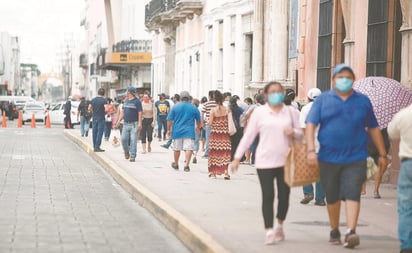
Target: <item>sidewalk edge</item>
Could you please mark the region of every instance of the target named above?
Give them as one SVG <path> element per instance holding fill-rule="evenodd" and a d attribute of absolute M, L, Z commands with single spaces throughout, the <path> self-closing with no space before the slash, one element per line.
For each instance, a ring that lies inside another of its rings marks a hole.
<path fill-rule="evenodd" d="M 80 137 L 76 136 L 70 131 L 65 130 L 64 133 L 67 138 L 76 144 L 87 153 L 106 170 L 123 189 L 133 196 L 138 203 L 147 210 L 155 217 L 180 240 L 190 251 L 198 253 L 228 253 L 230 252 L 219 243 L 212 238 L 212 236 L 186 218 L 185 216 L 176 210 L 151 191 L 136 180 L 111 160 L 103 155 L 98 153 L 93 152 L 93 148 L 87 143 L 83 141 Z"/>

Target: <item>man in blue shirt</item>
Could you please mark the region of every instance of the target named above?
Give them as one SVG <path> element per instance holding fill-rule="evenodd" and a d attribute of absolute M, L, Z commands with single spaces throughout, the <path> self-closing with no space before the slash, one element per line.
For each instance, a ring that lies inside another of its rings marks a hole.
<path fill-rule="evenodd" d="M 189 92 L 183 91 L 180 95 L 181 102 L 176 104 L 172 109 L 167 118 L 168 122 L 168 135 L 172 137 L 173 141 L 174 155 L 174 161 L 172 164 L 172 168 L 179 169 L 179 165 L 178 164 L 181 151 L 185 151 L 185 164 L 184 171 L 189 173 L 190 169 L 189 166 L 193 152 L 195 144 L 195 132 L 200 133 L 200 127 L 201 123 L 200 118 L 200 112 L 193 104 L 189 102 L 190 98 Z"/>
<path fill-rule="evenodd" d="M 387 166 L 387 156 L 382 135 L 378 127 L 378 123 L 374 114 L 372 105 L 368 97 L 353 90 L 352 86 L 355 76 L 352 68 L 341 63 L 334 70 L 333 83 L 335 88 L 321 94 L 314 102 L 306 120 L 306 133 L 308 152 L 308 164 L 313 165 L 319 164 L 322 185 L 324 189 L 327 201 L 327 206 L 331 228 L 329 241 L 334 244 L 341 244 L 341 235 L 339 229 L 339 220 L 341 200 L 345 201 L 347 230 L 345 235 L 344 248 L 354 248 L 360 244 L 359 237 L 356 233 L 356 229 L 360 208 L 360 198 L 362 185 L 366 179 L 366 160 L 368 156 L 367 145 L 368 133 L 379 151 L 379 166 L 381 170 Z M 319 153 L 316 154 L 314 137 L 316 128 L 320 124 L 318 136 L 320 147 Z"/>
<path fill-rule="evenodd" d="M 105 91 L 103 88 L 99 88 L 98 91 L 98 96 L 92 99 L 89 106 L 89 111 L 92 111 L 92 115 L 93 119 L 92 124 L 93 146 L 95 152 L 104 152 L 104 150 L 99 146 L 101 146 L 102 138 L 104 132 L 105 120 L 106 109 L 105 105 L 107 104 L 107 101 L 105 97 L 104 99 Z"/>
<path fill-rule="evenodd" d="M 133 87 L 128 87 L 127 98 L 124 103 L 123 108 L 117 121 L 120 122 L 123 118 L 124 120 L 122 132 L 122 144 L 125 155 L 125 159 L 130 159 L 130 162 L 135 162 L 137 151 L 137 141 L 138 131 L 140 131 L 142 127 L 142 105 L 140 101 L 136 96 L 136 89 Z"/>

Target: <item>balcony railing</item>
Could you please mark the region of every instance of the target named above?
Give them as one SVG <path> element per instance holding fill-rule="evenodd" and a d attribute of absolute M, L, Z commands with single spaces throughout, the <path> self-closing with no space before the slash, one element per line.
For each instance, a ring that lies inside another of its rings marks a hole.
<path fill-rule="evenodd" d="M 117 43 L 112 46 L 112 52 L 151 52 L 152 48 L 151 40 L 124 40 Z"/>
<path fill-rule="evenodd" d="M 201 0 L 152 0 L 146 5 L 145 14 L 145 18 L 146 26 L 150 29 L 155 29 L 161 26 L 165 23 L 170 23 L 170 21 L 183 21 L 187 18 L 192 19 L 195 14 L 200 15 L 202 11 L 203 7 Z"/>

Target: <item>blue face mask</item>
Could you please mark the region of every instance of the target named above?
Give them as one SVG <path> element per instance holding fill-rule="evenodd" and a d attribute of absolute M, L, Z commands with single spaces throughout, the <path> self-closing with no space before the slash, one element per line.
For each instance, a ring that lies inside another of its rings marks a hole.
<path fill-rule="evenodd" d="M 340 78 L 336 79 L 336 86 L 335 86 L 338 91 L 343 92 L 349 92 L 352 88 L 353 82 L 352 80 L 345 77 L 344 78 Z"/>
<path fill-rule="evenodd" d="M 280 104 L 284 101 L 285 95 L 282 93 L 275 92 L 277 93 L 273 93 L 269 94 L 268 101 L 271 105 L 276 106 Z"/>

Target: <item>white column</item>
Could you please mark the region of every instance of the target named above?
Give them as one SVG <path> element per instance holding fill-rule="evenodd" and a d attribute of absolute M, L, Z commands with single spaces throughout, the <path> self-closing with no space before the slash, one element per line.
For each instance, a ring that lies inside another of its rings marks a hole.
<path fill-rule="evenodd" d="M 263 38 L 264 16 L 264 0 L 255 0 L 254 15 L 253 44 L 253 55 L 252 78 L 252 82 L 262 82 L 263 80 Z"/>
<path fill-rule="evenodd" d="M 287 0 L 272 0 L 272 13 L 277 14 L 272 16 L 272 27 L 271 42 L 271 47 L 272 57 L 271 62 L 272 64 L 270 74 L 271 72 L 270 78 L 274 80 L 283 80 L 287 79 L 288 59 L 288 13 L 289 5 Z"/>
<path fill-rule="evenodd" d="M 223 25 L 223 91 L 225 92 L 229 91 L 233 92 L 234 83 L 233 74 L 231 73 L 231 69 L 230 65 L 233 65 L 234 55 L 231 54 L 231 45 L 230 47 L 231 39 L 231 20 L 230 16 L 228 16 L 224 18 Z"/>
<path fill-rule="evenodd" d="M 245 65 L 244 67 L 245 61 L 244 42 L 245 40 L 243 32 L 242 23 L 242 16 L 237 14 L 236 19 L 236 26 L 235 53 L 235 77 L 234 92 L 242 98 L 244 98 L 245 90 L 245 79 L 244 81 L 245 73 Z"/>
<path fill-rule="evenodd" d="M 401 64 L 401 83 L 406 86 L 412 88 L 412 3 L 408 0 L 401 0 L 401 5 L 403 17 L 403 23 L 401 27 L 400 31 L 402 35 Z"/>
<path fill-rule="evenodd" d="M 346 33 L 346 37 L 345 37 L 343 42 L 344 46 L 344 54 L 345 64 L 350 65 L 348 66 L 353 66 L 354 54 L 355 41 L 354 40 L 354 30 L 353 25 L 355 21 L 353 16 L 352 18 L 352 10 L 353 6 L 352 4 L 352 0 L 341 0 L 342 11 L 343 15 Z"/>
<path fill-rule="evenodd" d="M 213 24 L 213 45 L 212 58 L 213 56 L 212 63 L 212 67 L 211 65 L 212 71 L 212 89 L 214 89 L 218 88 L 218 78 L 220 73 L 219 62 L 219 21 L 214 21 Z"/>

